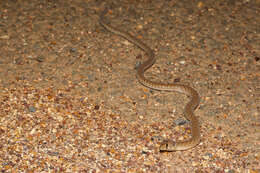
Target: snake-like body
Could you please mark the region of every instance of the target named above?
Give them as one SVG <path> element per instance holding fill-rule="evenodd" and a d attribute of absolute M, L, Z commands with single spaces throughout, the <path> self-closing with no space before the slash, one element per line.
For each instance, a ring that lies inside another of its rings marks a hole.
<path fill-rule="evenodd" d="M 153 50 L 140 40 L 136 38 L 128 33 L 120 30 L 108 24 L 104 17 L 107 11 L 108 10 L 104 10 L 100 17 L 99 21 L 102 26 L 109 31 L 126 39 L 132 43 L 137 46 L 145 52 L 148 58 L 145 62 L 140 65 L 137 70 L 137 78 L 140 83 L 145 86 L 152 89 L 164 91 L 174 91 L 188 95 L 191 99 L 187 104 L 184 109 L 184 114 L 185 118 L 189 120 L 191 124 L 191 130 L 192 136 L 189 140 L 185 141 L 181 141 L 175 142 L 166 140 L 162 142 L 159 149 L 163 152 L 165 151 L 167 152 L 171 151 L 186 150 L 195 147 L 200 141 L 200 133 L 199 122 L 193 112 L 199 104 L 200 100 L 199 95 L 196 90 L 195 90 L 189 86 L 180 84 L 166 84 L 158 82 L 151 81 L 147 79 L 144 75 L 145 71 L 149 69 L 156 61 L 155 56 Z"/>

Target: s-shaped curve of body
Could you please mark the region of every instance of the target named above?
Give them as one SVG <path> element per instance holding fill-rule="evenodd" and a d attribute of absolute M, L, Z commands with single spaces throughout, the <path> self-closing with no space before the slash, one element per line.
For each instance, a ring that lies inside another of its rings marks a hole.
<path fill-rule="evenodd" d="M 159 90 L 164 91 L 173 91 L 188 95 L 190 97 L 190 101 L 186 105 L 184 109 L 184 114 L 185 118 L 189 120 L 191 124 L 191 129 L 192 137 L 188 140 L 175 142 L 166 140 L 162 142 L 159 148 L 161 152 L 168 152 L 182 150 L 187 150 L 196 146 L 200 141 L 200 133 L 199 122 L 193 112 L 199 104 L 200 100 L 199 95 L 196 90 L 195 90 L 189 86 L 180 84 L 167 84 L 151 81 L 147 79 L 144 75 L 145 71 L 149 69 L 156 61 L 154 53 L 152 49 L 148 47 L 145 43 L 126 32 L 120 30 L 108 24 L 104 17 L 107 12 L 106 8 L 102 13 L 100 17 L 99 23 L 106 29 L 111 32 L 124 38 L 131 42 L 137 46 L 145 52 L 148 58 L 145 62 L 140 65 L 137 70 L 137 78 L 140 83 L 145 86 L 151 89 Z"/>

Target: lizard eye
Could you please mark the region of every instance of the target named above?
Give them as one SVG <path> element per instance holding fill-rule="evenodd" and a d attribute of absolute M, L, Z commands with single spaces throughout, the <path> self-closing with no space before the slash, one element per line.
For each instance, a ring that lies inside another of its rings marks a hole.
<path fill-rule="evenodd" d="M 166 149 L 168 149 L 168 143 L 165 144 Z"/>

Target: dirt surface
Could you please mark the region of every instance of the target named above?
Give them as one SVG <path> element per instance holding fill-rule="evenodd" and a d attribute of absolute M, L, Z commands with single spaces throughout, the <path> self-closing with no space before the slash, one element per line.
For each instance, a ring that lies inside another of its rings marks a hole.
<path fill-rule="evenodd" d="M 0 4 L 0 164 L 1 172 L 131 172 L 135 173 L 148 172 L 214 172 L 223 173 L 247 172 L 255 173 L 260 171 L 260 117 L 259 113 L 260 83 L 260 0 L 180 1 L 157 1 L 145 0 L 141 1 L 61 0 L 54 1 L 34 0 L 2 0 Z M 201 143 L 191 150 L 168 153 L 160 153 L 158 149 L 162 139 L 183 140 L 190 138 L 190 124 L 183 116 L 182 111 L 189 98 L 179 93 L 154 91 L 139 84 L 136 78 L 136 67 L 147 57 L 140 49 L 127 41 L 105 30 L 98 23 L 99 15 L 106 6 L 110 9 L 106 17 L 112 25 L 122 29 L 142 40 L 156 52 L 157 62 L 146 74 L 149 79 L 166 83 L 182 83 L 190 85 L 200 93 L 201 104 L 195 112 L 200 121 L 201 133 Z"/>

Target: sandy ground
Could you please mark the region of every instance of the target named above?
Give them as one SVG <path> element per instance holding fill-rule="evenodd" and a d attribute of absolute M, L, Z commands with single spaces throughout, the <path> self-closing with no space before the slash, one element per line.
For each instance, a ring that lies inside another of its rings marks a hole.
<path fill-rule="evenodd" d="M 1 0 L 0 5 L 0 153 L 0 172 L 131 172 L 135 173 L 148 172 L 205 172 L 230 173 L 243 172 L 255 173 L 260 171 L 260 117 L 259 112 L 260 84 L 260 0 L 255 0 L 185 1 L 159 1 L 145 0 L 141 1 L 129 0 L 122 1 L 62 0 L 53 1 L 45 0 Z M 124 39 L 110 33 L 99 25 L 98 18 L 104 7 L 110 8 L 107 18 L 112 25 L 129 32 L 149 45 L 156 52 L 157 62 L 146 74 L 149 79 L 166 83 L 182 83 L 190 85 L 200 93 L 201 104 L 195 112 L 200 121 L 201 133 L 201 143 L 191 150 L 168 153 L 160 153 L 158 149 L 160 143 L 163 139 L 184 140 L 190 138 L 190 124 L 183 116 L 182 111 L 189 98 L 179 93 L 150 90 L 139 84 L 136 78 L 136 66 L 146 58 L 145 54 L 138 48 Z"/>

